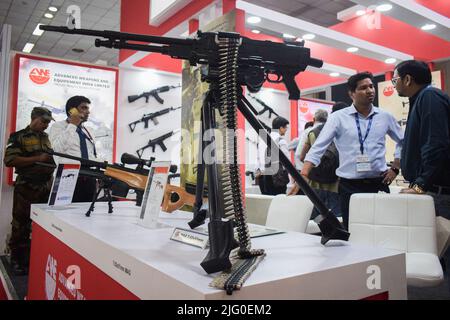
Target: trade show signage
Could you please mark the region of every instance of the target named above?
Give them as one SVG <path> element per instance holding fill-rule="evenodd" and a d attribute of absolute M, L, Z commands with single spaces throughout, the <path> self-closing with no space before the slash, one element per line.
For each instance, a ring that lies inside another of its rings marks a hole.
<path fill-rule="evenodd" d="M 165 187 L 167 183 L 168 175 L 171 162 L 167 161 L 161 161 L 157 162 L 153 162 L 150 171 L 143 199 L 141 211 L 138 222 L 142 226 L 150 228 L 154 228 L 158 227 L 158 222 L 157 222 L 161 208 L 161 204 L 163 199 Z"/>
<path fill-rule="evenodd" d="M 66 164 L 60 163 L 58 166 L 52 187 L 48 203 L 49 206 L 54 206 L 71 204 L 81 164 Z"/>
<path fill-rule="evenodd" d="M 31 250 L 30 267 L 27 300 L 73 300 L 124 299 L 138 300 L 139 298 L 133 294 L 79 254 L 37 224 L 33 222 L 33 238 Z M 79 281 L 71 280 L 75 279 Z"/>
<path fill-rule="evenodd" d="M 313 121 L 314 115 L 317 110 L 321 109 L 331 113 L 332 109 L 332 104 L 324 102 L 306 99 L 300 99 L 298 102 L 298 131 L 299 137 L 304 130 L 305 124 L 310 121 Z"/>

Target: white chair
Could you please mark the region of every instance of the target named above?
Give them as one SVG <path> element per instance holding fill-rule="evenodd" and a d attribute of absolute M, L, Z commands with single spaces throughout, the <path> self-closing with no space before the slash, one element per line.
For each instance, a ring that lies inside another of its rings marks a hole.
<path fill-rule="evenodd" d="M 247 218 L 247 222 L 255 224 L 264 225 L 266 224 L 266 220 L 269 208 L 270 205 L 274 196 L 269 195 L 253 194 L 246 194 L 245 197 L 246 210 Z"/>
<path fill-rule="evenodd" d="M 282 195 L 275 196 L 270 205 L 265 226 L 288 231 L 305 232 L 312 212 L 313 206 L 312 202 L 306 196 L 300 195 L 288 196 Z"/>
<path fill-rule="evenodd" d="M 349 222 L 350 242 L 393 249 L 406 254 L 406 273 L 408 285 L 419 287 L 429 287 L 439 285 L 443 280 L 443 271 L 437 253 L 436 222 L 433 198 L 425 195 L 387 194 L 353 194 L 350 201 Z"/>

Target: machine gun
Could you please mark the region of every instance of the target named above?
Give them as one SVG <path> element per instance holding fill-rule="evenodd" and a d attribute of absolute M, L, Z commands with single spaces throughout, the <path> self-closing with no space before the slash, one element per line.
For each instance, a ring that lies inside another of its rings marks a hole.
<path fill-rule="evenodd" d="M 269 106 L 263 101 L 257 97 L 249 94 L 250 97 L 256 101 L 262 106 L 263 106 L 263 109 L 256 114 L 261 115 L 268 111 L 269 113 L 269 119 L 271 118 L 272 114 L 276 114 L 274 115 L 278 116 L 280 115 L 278 113 L 274 111 L 274 109 Z"/>
<path fill-rule="evenodd" d="M 202 209 L 203 188 L 205 170 L 208 177 L 208 211 L 210 219 L 208 226 L 210 249 L 201 265 L 208 274 L 231 269 L 230 252 L 238 246 L 237 255 L 241 258 L 227 279 L 219 281 L 214 285 L 225 289 L 228 294 L 241 287 L 243 282 L 265 255 L 264 250 L 252 250 L 249 230 L 246 224 L 245 208 L 242 197 L 240 171 L 237 162 L 237 139 L 235 134 L 237 119 L 236 107 L 263 139 L 267 139 L 267 144 L 273 147 L 272 157 L 278 155 L 281 163 L 320 212 L 316 220 L 322 233 L 322 245 L 332 239 L 348 240 L 349 234 L 334 215 L 297 171 L 286 155 L 276 145 L 255 115 L 258 113 L 243 94 L 241 86 L 245 86 L 249 92 L 254 93 L 259 91 L 265 81 L 276 83 L 283 82 L 289 94 L 289 99 L 297 101 L 300 97 L 300 91 L 295 80 L 296 75 L 310 66 L 321 68 L 323 61 L 311 57 L 309 48 L 304 47 L 304 43 L 277 43 L 269 41 L 260 41 L 242 37 L 238 33 L 222 32 L 198 32 L 196 39 L 182 39 L 134 34 L 109 31 L 101 31 L 40 25 L 41 30 L 92 36 L 103 38 L 95 40 L 95 46 L 100 47 L 156 52 L 178 59 L 189 60 L 191 67 L 202 63 L 202 80 L 210 84 L 209 90 L 205 96 L 201 115 L 203 132 L 213 129 L 219 129 L 216 121 L 217 115 L 223 119 L 225 134 L 223 138 L 225 164 L 218 165 L 217 153 L 212 153 L 210 161 L 206 165 L 203 160 L 198 165 L 194 219 L 190 223 L 191 228 L 203 223 L 206 218 Z M 213 132 L 210 142 L 199 141 L 201 152 L 210 147 L 214 150 L 216 144 Z M 234 239 L 234 227 L 236 227 L 239 241 Z M 234 214 L 234 221 L 225 219 Z"/>
<path fill-rule="evenodd" d="M 152 97 L 156 99 L 160 104 L 164 104 L 164 100 L 159 96 L 159 93 L 166 92 L 167 92 L 172 89 L 181 87 L 181 85 L 176 86 L 172 86 L 166 85 L 168 86 L 162 86 L 147 92 L 143 92 L 142 94 L 138 95 L 132 95 L 128 96 L 128 102 L 131 103 L 143 97 L 145 97 L 146 103 L 148 103 L 150 97 Z"/>
<path fill-rule="evenodd" d="M 174 130 L 172 131 L 167 133 L 163 135 L 153 139 L 150 139 L 148 143 L 143 147 L 137 150 L 136 151 L 137 155 L 141 158 L 145 149 L 150 148 L 152 148 L 152 152 L 154 153 L 157 145 L 159 145 L 163 151 L 164 153 L 167 149 L 163 141 L 175 134 L 178 130 Z"/>
<path fill-rule="evenodd" d="M 48 154 L 81 162 L 80 175 L 98 179 L 100 186 L 85 216 L 89 216 L 94 209 L 95 204 L 101 191 L 103 190 L 108 201 L 109 205 L 109 213 L 112 213 L 111 195 L 122 198 L 126 197 L 130 189 L 134 189 L 136 193 L 136 205 L 140 206 L 142 202 L 143 194 L 146 184 L 149 171 L 143 166 L 150 167 L 155 158 L 151 158 L 148 160 L 140 159 L 133 155 L 126 153 L 122 154 L 121 160 L 122 164 L 110 164 L 107 162 L 100 162 L 52 151 Z M 135 169 L 125 167 L 125 164 L 138 164 Z"/>
<path fill-rule="evenodd" d="M 141 119 L 134 121 L 128 124 L 129 127 L 131 132 L 134 132 L 136 125 L 141 122 L 144 122 L 144 128 L 147 129 L 148 127 L 148 123 L 150 120 L 155 124 L 153 125 L 158 125 L 159 123 L 160 122 L 156 118 L 160 116 L 168 113 L 171 111 L 176 110 L 182 108 L 180 107 L 175 108 L 171 107 L 169 108 L 163 109 L 152 113 L 146 114 L 144 114 L 141 118 Z"/>

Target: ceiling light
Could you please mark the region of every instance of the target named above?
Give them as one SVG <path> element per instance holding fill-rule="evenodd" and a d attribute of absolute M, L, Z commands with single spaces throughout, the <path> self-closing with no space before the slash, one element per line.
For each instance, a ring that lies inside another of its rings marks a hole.
<path fill-rule="evenodd" d="M 339 77 L 340 75 L 340 73 L 336 72 L 331 72 L 329 75 L 332 77 Z"/>
<path fill-rule="evenodd" d="M 305 40 L 311 40 L 315 38 L 315 35 L 313 34 L 306 34 L 301 37 Z"/>
<path fill-rule="evenodd" d="M 397 60 L 394 58 L 387 58 L 385 61 L 386 64 L 392 64 L 396 62 Z"/>
<path fill-rule="evenodd" d="M 384 12 L 388 11 L 392 9 L 392 5 L 390 4 L 383 4 L 378 6 L 377 5 L 376 10 L 380 12 Z"/>
<path fill-rule="evenodd" d="M 360 49 L 356 47 L 348 47 L 346 51 L 350 53 L 353 53 L 358 51 Z"/>
<path fill-rule="evenodd" d="M 43 34 L 44 30 L 40 30 L 39 27 L 39 26 L 43 24 L 40 23 L 38 24 L 37 25 L 32 34 L 37 36 L 41 36 Z"/>
<path fill-rule="evenodd" d="M 247 18 L 247 22 L 253 24 L 257 24 L 257 23 L 261 22 L 261 18 L 256 16 L 252 16 L 252 17 Z"/>
<path fill-rule="evenodd" d="M 426 24 L 422 26 L 421 29 L 426 31 L 435 29 L 436 27 L 436 25 L 434 24 Z"/>
<path fill-rule="evenodd" d="M 22 51 L 26 53 L 30 53 L 34 46 L 34 44 L 32 43 L 26 43 Z"/>
<path fill-rule="evenodd" d="M 290 34 L 284 33 L 283 34 L 283 38 L 292 39 L 296 38 L 296 37 Z"/>
<path fill-rule="evenodd" d="M 364 10 L 357 10 L 356 13 L 357 16 L 361 16 L 365 14 L 367 12 Z"/>
<path fill-rule="evenodd" d="M 258 34 L 260 33 L 260 30 L 254 29 L 250 31 L 253 33 Z"/>
<path fill-rule="evenodd" d="M 54 17 L 53 14 L 49 13 L 45 13 L 44 16 L 45 18 L 52 19 Z"/>
<path fill-rule="evenodd" d="M 58 10 L 56 7 L 52 6 L 51 6 L 47 9 L 52 12 L 57 12 Z"/>

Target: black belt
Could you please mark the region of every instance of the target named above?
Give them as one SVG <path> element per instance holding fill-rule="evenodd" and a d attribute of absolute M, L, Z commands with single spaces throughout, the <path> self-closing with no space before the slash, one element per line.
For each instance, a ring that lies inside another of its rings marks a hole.
<path fill-rule="evenodd" d="M 356 183 L 365 184 L 378 184 L 382 182 L 383 181 L 383 177 L 370 178 L 356 179 L 348 179 L 340 177 L 340 182 Z"/>

